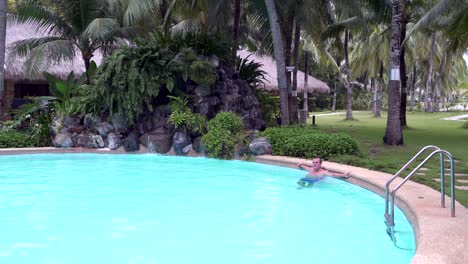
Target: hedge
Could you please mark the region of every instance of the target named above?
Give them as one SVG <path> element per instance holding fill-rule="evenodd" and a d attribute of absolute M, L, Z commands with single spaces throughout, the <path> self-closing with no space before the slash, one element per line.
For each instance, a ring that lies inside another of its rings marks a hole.
<path fill-rule="evenodd" d="M 309 159 L 317 156 L 326 159 L 333 155 L 359 155 L 358 143 L 348 135 L 342 133 L 330 134 L 321 133 L 319 130 L 308 127 L 287 127 L 285 128 L 268 128 L 262 134 L 269 140 L 272 145 L 272 155 L 300 157 Z"/>

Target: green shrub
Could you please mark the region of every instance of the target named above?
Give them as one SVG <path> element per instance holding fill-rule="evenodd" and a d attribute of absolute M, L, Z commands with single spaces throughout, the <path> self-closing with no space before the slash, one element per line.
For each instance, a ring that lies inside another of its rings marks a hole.
<path fill-rule="evenodd" d="M 224 159 L 232 159 L 234 156 L 236 147 L 241 141 L 241 133 L 243 130 L 243 126 L 242 119 L 233 112 L 220 112 L 213 119 L 208 122 L 208 133 L 202 137 L 202 143 L 208 154 L 213 157 Z"/>
<path fill-rule="evenodd" d="M 172 112 L 169 118 L 169 122 L 177 129 L 184 130 L 188 130 L 195 133 L 204 134 L 206 131 L 206 126 L 207 124 L 206 117 L 201 115 L 197 113 L 193 113 L 187 105 L 188 101 L 188 97 L 179 97 L 169 96 L 170 100 L 170 107 Z"/>
<path fill-rule="evenodd" d="M 273 155 L 290 156 L 296 157 L 311 158 L 319 156 L 325 159 L 329 158 L 332 155 L 341 155 L 346 154 L 351 155 L 355 155 L 359 154 L 358 146 L 357 142 L 348 135 L 339 133 L 337 134 L 322 134 L 318 130 L 307 127 L 290 127 L 286 128 L 269 128 L 262 133 L 269 140 L 272 145 L 272 149 Z"/>
<path fill-rule="evenodd" d="M 33 147 L 34 145 L 33 141 L 29 135 L 19 132 L 12 130 L 8 131 L 0 132 L 0 148 L 16 148 Z"/>
<path fill-rule="evenodd" d="M 222 129 L 217 128 L 213 129 L 210 129 L 207 134 L 202 137 L 202 143 L 204 147 L 210 156 L 217 158 L 224 159 L 233 159 L 235 152 L 235 148 L 238 142 L 238 138 L 229 131 Z"/>
<path fill-rule="evenodd" d="M 216 129 L 221 130 L 226 130 L 230 132 L 232 133 L 230 134 L 236 135 L 242 131 L 243 129 L 243 124 L 242 120 L 238 115 L 233 112 L 219 112 L 213 119 L 209 121 L 208 126 L 208 130 L 212 130 Z"/>

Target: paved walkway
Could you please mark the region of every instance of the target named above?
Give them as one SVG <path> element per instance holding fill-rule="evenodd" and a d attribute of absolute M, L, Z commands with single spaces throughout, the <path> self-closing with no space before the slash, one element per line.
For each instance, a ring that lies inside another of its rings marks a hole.
<path fill-rule="evenodd" d="M 413 226 L 415 232 L 417 247 L 416 253 L 412 260 L 411 264 L 468 264 L 468 209 L 463 206 L 459 203 L 455 201 L 456 217 L 450 217 L 450 198 L 446 196 L 446 208 L 440 208 L 440 192 L 439 192 L 419 183 L 408 181 L 398 192 L 396 199 L 396 204 L 403 210 Z M 329 162 L 323 162 L 323 167 L 329 170 L 342 173 L 349 172 L 351 176 L 347 181 L 361 186 L 383 196 L 386 182 L 390 179 L 392 175 L 367 169 Z M 297 168 L 297 164 L 310 162 L 303 159 L 266 155 L 256 157 L 257 162 L 275 165 Z M 392 185 L 392 187 L 401 182 L 402 178 L 397 178 Z M 382 211 L 384 211 L 383 204 L 382 202 Z"/>
<path fill-rule="evenodd" d="M 315 115 L 316 116 L 323 116 L 338 115 L 344 114 L 347 112 L 332 112 L 334 113 L 320 114 L 310 114 L 309 112 L 309 116 Z"/>
<path fill-rule="evenodd" d="M 463 114 L 465 115 L 459 115 L 451 117 L 442 118 L 442 120 L 457 121 L 466 121 L 462 119 L 468 118 L 468 114 Z"/>

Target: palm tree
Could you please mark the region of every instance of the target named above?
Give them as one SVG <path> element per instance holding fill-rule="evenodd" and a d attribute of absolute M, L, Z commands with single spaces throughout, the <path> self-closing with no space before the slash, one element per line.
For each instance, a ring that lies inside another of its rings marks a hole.
<path fill-rule="evenodd" d="M 5 76 L 4 72 L 5 50 L 6 27 L 7 13 L 7 0 L 0 0 L 0 67 L 1 65 L 0 72 L 0 111 L 1 111 L 3 103 L 4 79 L 4 75 Z"/>
<path fill-rule="evenodd" d="M 279 22 L 278 15 L 275 4 L 275 0 L 265 0 L 265 3 L 268 13 L 273 41 L 275 58 L 276 60 L 278 84 L 280 92 L 281 123 L 281 125 L 289 125 L 290 121 L 289 117 L 288 96 L 288 87 L 286 82 L 286 78 L 287 80 L 285 69 L 286 69 L 283 39 Z"/>
<path fill-rule="evenodd" d="M 31 23 L 35 26 L 37 31 L 41 32 L 46 36 L 22 40 L 13 44 L 13 48 L 11 52 L 12 57 L 17 56 L 28 57 L 25 64 L 26 72 L 32 75 L 36 75 L 46 69 L 47 65 L 65 60 L 73 60 L 78 52 L 83 60 L 85 65 L 86 70 L 88 70 L 95 52 L 99 49 L 117 42 L 120 37 L 130 36 L 135 33 L 135 28 L 129 27 L 122 27 L 118 19 L 114 16 L 105 16 L 117 10 L 105 1 L 89 0 L 72 0 L 54 1 L 54 6 L 49 8 L 36 1 L 28 0 L 25 4 L 18 7 L 17 13 L 14 19 L 18 23 L 22 22 Z"/>
<path fill-rule="evenodd" d="M 400 34 L 401 34 L 400 27 L 400 21 L 402 9 L 401 0 L 392 0 L 391 4 L 392 10 L 392 25 L 391 52 L 390 58 L 391 66 L 390 77 L 388 87 L 388 109 L 386 131 L 383 140 L 385 144 L 392 145 L 399 145 L 403 144 L 403 137 L 400 119 L 400 75 L 399 77 L 400 69 L 400 51 L 401 47 Z"/>

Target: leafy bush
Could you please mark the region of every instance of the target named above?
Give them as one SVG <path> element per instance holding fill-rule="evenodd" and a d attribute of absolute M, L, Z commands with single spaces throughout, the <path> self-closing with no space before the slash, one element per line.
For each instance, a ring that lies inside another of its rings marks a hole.
<path fill-rule="evenodd" d="M 344 154 L 354 155 L 359 154 L 358 146 L 357 142 L 348 135 L 339 133 L 337 134 L 321 134 L 318 130 L 307 127 L 289 127 L 287 128 L 269 128 L 264 131 L 263 134 L 270 142 L 272 146 L 273 155 L 290 156 L 296 157 L 311 158 L 319 156 L 325 159 L 329 158 L 331 155 Z"/>
<path fill-rule="evenodd" d="M 237 145 L 241 140 L 241 133 L 243 130 L 243 126 L 242 119 L 233 112 L 220 112 L 213 119 L 208 122 L 208 133 L 202 137 L 202 143 L 209 155 L 216 158 L 227 159 L 232 159 L 235 153 L 235 149 Z"/>
<path fill-rule="evenodd" d="M 34 143 L 30 136 L 24 133 L 19 132 L 12 130 L 10 131 L 4 131 L 0 132 L 0 148 L 16 148 L 33 147 Z"/>
<path fill-rule="evenodd" d="M 164 87 L 170 93 L 183 89 L 186 82 L 190 80 L 202 86 L 208 87 L 216 81 L 217 77 L 212 65 L 196 53 L 193 49 L 187 48 L 175 51 L 151 44 L 141 47 L 128 47 L 117 50 L 110 56 L 106 58 L 105 62 L 99 67 L 95 84 L 87 88 L 87 92 L 94 103 L 89 104 L 99 106 L 96 112 L 107 112 L 111 115 L 118 113 L 124 116 L 129 124 L 133 125 L 140 115 L 146 110 L 153 111 L 153 106 L 157 105 L 156 98 Z"/>
<path fill-rule="evenodd" d="M 236 135 L 240 133 L 243 129 L 243 124 L 242 120 L 238 115 L 233 112 L 227 111 L 229 112 L 219 112 L 213 119 L 209 121 L 208 126 L 208 130 L 226 130 L 230 132 L 234 135 Z"/>
<path fill-rule="evenodd" d="M 268 127 L 277 125 L 276 117 L 280 116 L 279 115 L 279 110 L 280 100 L 279 96 L 275 95 L 272 94 L 266 91 L 258 89 L 259 90 L 256 90 L 257 97 L 260 103 L 260 110 L 262 118 L 265 122 Z"/>
<path fill-rule="evenodd" d="M 192 111 L 187 107 L 188 99 L 185 97 L 177 97 L 169 96 L 170 100 L 170 105 L 172 113 L 169 117 L 169 122 L 177 129 L 185 129 L 194 132 L 202 134 L 206 132 L 206 117 L 196 113 L 192 113 Z"/>

